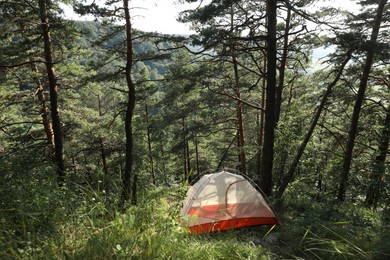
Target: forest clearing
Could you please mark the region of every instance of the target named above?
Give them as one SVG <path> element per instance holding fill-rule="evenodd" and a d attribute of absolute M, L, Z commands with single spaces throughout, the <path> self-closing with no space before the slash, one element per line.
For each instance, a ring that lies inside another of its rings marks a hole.
<path fill-rule="evenodd" d="M 387 0 L 351 0 L 360 10 L 341 10 L 324 0 L 179 0 L 176 4 L 197 3 L 197 7 L 179 13 L 178 21 L 190 25 L 194 33 L 190 35 L 171 35 L 133 29 L 133 12 L 137 7 L 129 0 L 86 1 L 82 0 L 0 0 L 0 259 L 390 259 L 390 169 L 389 164 L 390 118 L 390 7 Z M 66 17 L 61 7 L 64 3 L 79 15 L 94 20 L 73 20 Z"/>

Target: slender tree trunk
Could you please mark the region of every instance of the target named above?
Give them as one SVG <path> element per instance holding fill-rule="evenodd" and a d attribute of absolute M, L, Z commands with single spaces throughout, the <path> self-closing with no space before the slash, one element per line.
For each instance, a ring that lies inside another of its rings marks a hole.
<path fill-rule="evenodd" d="M 105 176 L 108 176 L 107 158 L 103 139 L 104 138 L 100 138 L 99 140 L 100 144 L 100 149 L 102 161 L 103 169 L 103 173 L 104 171 Z"/>
<path fill-rule="evenodd" d="M 347 56 L 340 67 L 335 78 L 328 86 L 323 96 L 320 104 L 314 116 L 313 120 L 307 133 L 306 134 L 304 139 L 298 149 L 297 153 L 292 162 L 287 173 L 284 177 L 278 190 L 277 195 L 280 199 L 288 185 L 293 179 L 294 175 L 300 159 L 313 133 L 328 98 L 331 93 L 332 89 L 338 82 L 346 65 L 350 59 L 352 54 L 352 50 L 347 52 Z"/>
<path fill-rule="evenodd" d="M 188 178 L 190 178 L 190 174 L 192 173 L 191 164 L 190 150 L 189 147 L 189 141 L 187 138 L 186 143 L 186 152 L 187 168 Z"/>
<path fill-rule="evenodd" d="M 54 135 L 55 155 L 55 160 L 57 167 L 58 181 L 61 186 L 65 180 L 65 167 L 63 155 L 63 142 L 61 124 L 58 108 L 58 93 L 57 80 L 53 62 L 52 51 L 52 43 L 51 38 L 49 21 L 48 14 L 48 8 L 46 0 L 39 0 L 39 4 L 42 34 L 44 42 L 44 48 L 45 62 L 47 73 L 49 85 L 50 95 L 50 103 L 52 123 L 53 131 Z"/>
<path fill-rule="evenodd" d="M 102 161 L 103 167 L 103 171 L 106 177 L 108 174 L 107 159 L 106 152 L 103 138 L 101 136 L 99 139 L 100 145 L 100 149 Z M 101 101 L 99 93 L 98 95 L 98 106 L 99 116 L 102 117 L 103 115 L 101 108 Z"/>
<path fill-rule="evenodd" d="M 39 72 L 37 67 L 36 64 L 32 64 L 32 70 L 34 74 L 34 79 L 36 87 L 36 95 L 41 105 L 40 115 L 41 115 L 45 133 L 48 145 L 49 156 L 51 160 L 55 163 L 55 151 L 54 134 L 52 124 L 50 120 L 50 114 L 49 109 L 46 104 L 46 97 L 44 93 L 44 87 L 42 84 L 41 80 L 39 78 Z"/>
<path fill-rule="evenodd" d="M 279 74 L 279 79 L 277 87 L 276 96 L 275 120 L 275 125 L 279 122 L 281 110 L 282 100 L 282 96 L 284 85 L 285 73 L 285 71 L 287 64 L 288 51 L 289 41 L 290 22 L 291 18 L 291 9 L 288 5 L 287 9 L 287 13 L 286 22 L 284 33 L 283 53 L 281 59 Z"/>
<path fill-rule="evenodd" d="M 322 194 L 324 190 L 323 188 L 324 178 L 323 172 L 324 166 L 325 165 L 326 165 L 328 160 L 328 156 L 325 152 L 325 157 L 323 161 L 325 162 L 321 163 L 317 163 L 316 168 L 316 174 L 318 175 L 317 182 L 317 193 L 316 197 L 317 201 L 320 201 L 321 199 Z M 321 130 L 319 132 L 319 138 L 318 143 L 321 144 L 323 143 L 323 138 L 324 134 L 323 131 L 324 131 L 322 127 Z M 326 110 L 325 110 L 323 115 L 321 125 L 325 125 L 326 113 L 327 115 Z M 320 158 L 321 154 L 321 150 L 318 154 L 316 152 L 314 156 L 317 157 L 317 154 Z"/>
<path fill-rule="evenodd" d="M 238 64 L 235 51 L 235 43 L 233 39 L 231 43 L 232 52 L 231 56 L 232 60 L 234 77 L 234 85 L 235 95 L 237 99 L 236 109 L 237 121 L 237 137 L 238 158 L 239 164 L 238 169 L 242 174 L 246 175 L 246 164 L 245 141 L 244 127 L 243 118 L 243 109 L 241 100 L 240 85 L 240 78 L 238 68 Z M 234 35 L 234 11 L 233 6 L 230 9 L 230 19 L 231 31 Z"/>
<path fill-rule="evenodd" d="M 346 194 L 348 182 L 350 169 L 352 160 L 353 149 L 355 144 L 355 140 L 358 130 L 358 124 L 361 108 L 363 103 L 368 80 L 374 58 L 375 50 L 374 46 L 377 40 L 378 34 L 380 27 L 382 19 L 384 8 L 387 0 L 379 0 L 378 7 L 374 23 L 370 40 L 371 46 L 367 51 L 366 59 L 363 70 L 363 73 L 360 81 L 358 93 L 356 99 L 352 116 L 351 125 L 348 134 L 348 139 L 343 160 L 343 165 L 340 180 L 337 199 L 344 202 Z"/>
<path fill-rule="evenodd" d="M 280 63 L 279 75 L 279 79 L 276 91 L 276 95 L 275 118 L 275 126 L 277 127 L 280 118 L 282 102 L 282 97 L 284 86 L 285 76 L 285 72 L 287 63 L 289 40 L 290 23 L 291 17 L 291 9 L 289 5 L 287 7 L 286 25 L 285 26 L 283 44 L 283 51 Z M 282 149 L 280 159 L 277 165 L 280 165 L 280 169 L 278 173 L 276 173 L 277 179 L 276 185 L 279 186 L 281 182 L 281 178 L 286 167 L 288 155 L 287 149 Z"/>
<path fill-rule="evenodd" d="M 286 111 L 288 111 L 291 104 L 292 100 L 295 95 L 294 82 L 292 82 L 290 86 L 289 95 L 287 105 L 287 107 Z"/>
<path fill-rule="evenodd" d="M 183 161 L 184 177 L 183 182 L 184 184 L 187 182 L 189 175 L 189 167 L 187 157 L 188 152 L 187 151 L 188 146 L 187 145 L 187 132 L 185 118 L 183 115 L 182 120 L 182 128 L 183 148 Z"/>
<path fill-rule="evenodd" d="M 235 57 L 233 54 L 234 79 L 235 77 L 235 86 L 237 101 L 237 128 L 238 138 L 237 140 L 239 152 L 239 160 L 240 164 L 239 169 L 242 174 L 246 175 L 246 163 L 245 142 L 244 128 L 243 117 L 243 111 L 240 93 L 239 77 L 238 70 L 237 62 Z"/>
<path fill-rule="evenodd" d="M 229 150 L 230 150 L 230 148 L 236 140 L 237 136 L 237 132 L 236 134 L 232 140 L 229 144 L 230 145 L 226 148 L 224 153 L 221 159 L 220 160 L 216 170 L 217 170 L 221 169 L 222 165 L 225 160 Z"/>
<path fill-rule="evenodd" d="M 264 129 L 264 115 L 265 105 L 266 85 L 266 77 L 263 77 L 261 89 L 262 94 L 261 99 L 261 108 L 263 109 L 258 111 L 260 120 L 258 129 L 258 145 L 259 149 L 257 153 L 256 164 L 256 175 L 258 179 L 259 180 L 260 180 L 261 172 L 262 149 L 263 149 Z M 264 71 L 266 71 L 267 63 L 267 59 L 265 55 L 264 57 L 263 63 L 264 69 Z"/>
<path fill-rule="evenodd" d="M 163 145 L 159 145 L 160 149 L 160 156 L 161 160 L 160 160 L 162 165 L 161 168 L 162 168 L 162 172 L 165 172 L 167 169 L 166 163 L 165 159 L 166 160 L 164 147 Z"/>
<path fill-rule="evenodd" d="M 72 154 L 72 165 L 73 173 L 76 177 L 77 175 L 77 164 L 75 156 Z"/>
<path fill-rule="evenodd" d="M 152 179 L 153 186 L 154 185 L 156 185 L 155 172 L 154 162 L 152 154 L 152 148 L 151 131 L 149 119 L 149 111 L 148 106 L 146 100 L 145 101 L 145 110 L 147 129 L 146 127 L 147 133 L 148 152 L 148 155 L 150 164 L 150 168 Z"/>
<path fill-rule="evenodd" d="M 132 47 L 132 28 L 129 7 L 129 0 L 123 0 L 123 6 L 125 14 L 126 34 L 126 67 L 125 71 L 126 75 L 126 79 L 128 90 L 128 97 L 126 113 L 125 120 L 125 129 L 126 141 L 125 166 L 123 180 L 123 185 L 122 202 L 129 200 L 131 196 L 131 204 L 135 205 L 137 201 L 136 192 L 136 180 L 135 173 L 133 173 L 133 160 L 134 162 L 133 145 L 132 120 L 135 104 L 135 87 L 131 77 L 132 69 L 133 52 Z"/>
<path fill-rule="evenodd" d="M 275 120 L 275 110 L 276 88 L 276 73 L 277 65 L 276 34 L 277 12 L 277 6 L 276 4 L 277 0 L 266 0 L 267 26 L 267 76 L 266 99 L 266 105 L 264 130 L 264 143 L 262 155 L 261 170 L 259 181 L 260 187 L 267 196 L 272 196 L 272 176 L 274 153 L 274 142 Z"/>
<path fill-rule="evenodd" d="M 105 147 L 104 140 L 101 136 L 99 139 L 100 147 L 101 158 L 103 167 L 104 177 L 104 188 L 106 192 L 109 190 L 108 179 L 108 173 L 107 158 L 106 151 Z M 98 108 L 99 116 L 102 117 L 103 115 L 101 105 L 101 99 L 99 94 L 97 95 L 98 99 Z"/>
<path fill-rule="evenodd" d="M 196 160 L 196 164 L 197 176 L 200 176 L 200 172 L 199 157 L 199 148 L 198 139 L 195 133 L 195 146 Z"/>
<path fill-rule="evenodd" d="M 381 136 L 379 141 L 378 154 L 375 159 L 372 166 L 372 170 L 370 184 L 368 188 L 365 202 L 368 207 L 372 207 L 376 208 L 380 198 L 381 198 L 381 189 L 383 185 L 383 177 L 385 173 L 386 165 L 385 167 L 386 157 L 389 149 L 390 133 L 390 105 L 387 109 L 386 116 L 382 131 Z"/>

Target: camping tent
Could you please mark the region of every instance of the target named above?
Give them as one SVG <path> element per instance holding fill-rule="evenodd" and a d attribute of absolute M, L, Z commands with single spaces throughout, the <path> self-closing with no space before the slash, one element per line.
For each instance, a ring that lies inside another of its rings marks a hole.
<path fill-rule="evenodd" d="M 187 195 L 180 213 L 182 221 L 191 233 L 204 233 L 255 225 L 268 224 L 278 224 L 277 218 L 262 196 L 243 176 L 223 171 L 217 173 L 204 175 L 188 190 Z"/>

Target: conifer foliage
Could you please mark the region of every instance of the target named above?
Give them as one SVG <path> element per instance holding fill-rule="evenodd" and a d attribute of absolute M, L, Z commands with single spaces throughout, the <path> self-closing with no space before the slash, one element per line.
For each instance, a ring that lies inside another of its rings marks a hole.
<path fill-rule="evenodd" d="M 178 2 L 197 4 L 179 14 L 178 20 L 191 26 L 193 35 L 166 35 L 136 30 L 132 24 L 136 11 L 135 1 L 125 0 L 88 1 L 28 0 L 0 0 L 0 167 L 0 258 L 141 258 L 195 258 L 257 259 L 265 256 L 287 258 L 369 258 L 385 259 L 389 254 L 390 174 L 389 170 L 390 108 L 389 4 L 387 0 L 355 1 L 360 10 L 340 10 L 316 0 L 209 0 L 182 0 Z M 233 170 L 253 180 L 268 197 L 282 223 L 287 223 L 268 232 L 261 227 L 201 237 L 189 237 L 177 222 L 179 206 L 188 186 L 203 175 L 223 168 Z M 65 3 L 83 17 L 93 17 L 94 21 L 69 20 L 61 8 Z M 257 238 L 264 231 L 265 237 Z"/>

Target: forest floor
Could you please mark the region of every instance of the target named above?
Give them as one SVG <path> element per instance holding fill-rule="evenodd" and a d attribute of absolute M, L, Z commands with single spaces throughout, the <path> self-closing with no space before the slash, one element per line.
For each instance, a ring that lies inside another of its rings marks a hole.
<path fill-rule="evenodd" d="M 390 228 L 387 214 L 370 210 L 360 206 L 331 202 L 319 202 L 309 197 L 299 197 L 287 195 L 285 200 L 277 202 L 274 207 L 282 223 L 271 230 L 271 226 L 260 226 L 201 235 L 191 235 L 179 224 L 179 210 L 184 194 L 183 189 L 173 188 L 156 188 L 140 196 L 138 206 L 130 206 L 124 211 L 115 211 L 106 206 L 111 204 L 106 196 L 94 193 L 82 202 L 77 195 L 74 200 L 68 196 L 68 204 L 59 207 L 50 215 L 41 216 L 24 214 L 18 217 L 18 221 L 24 225 L 21 229 L 12 232 L 1 226 L 0 259 L 185 259 L 334 259 L 390 259 Z M 2 225 L 7 220 L 3 214 Z M 77 200 L 77 207 L 71 202 Z"/>

